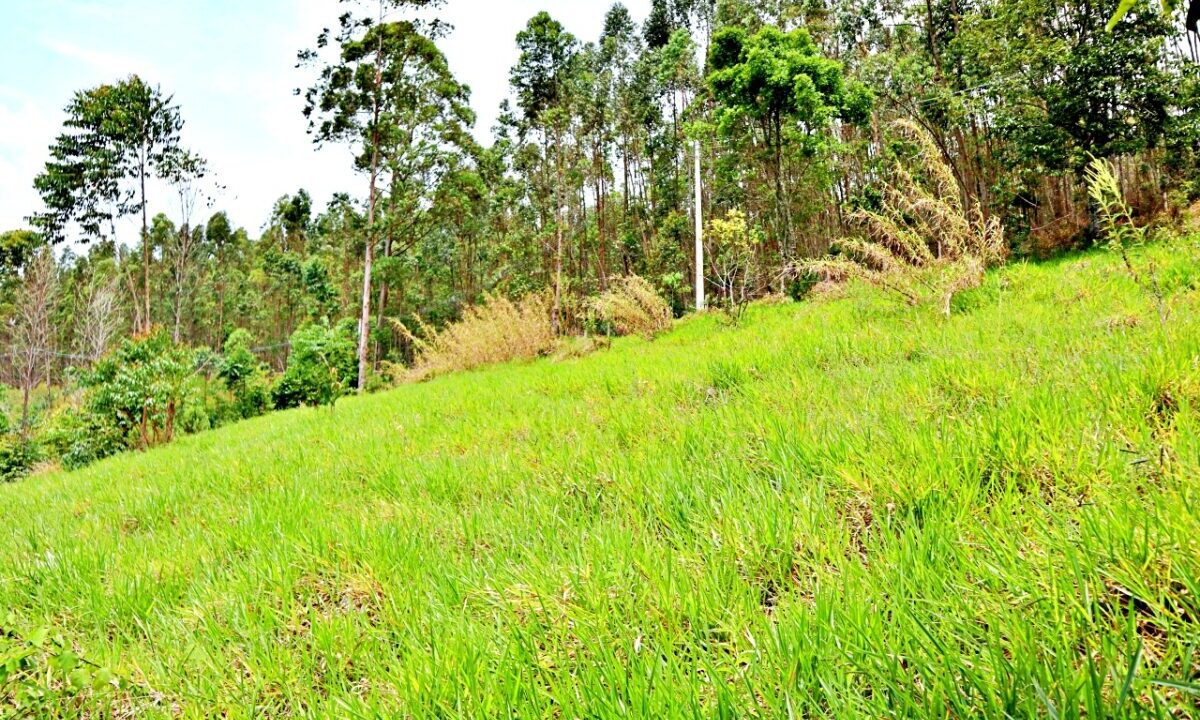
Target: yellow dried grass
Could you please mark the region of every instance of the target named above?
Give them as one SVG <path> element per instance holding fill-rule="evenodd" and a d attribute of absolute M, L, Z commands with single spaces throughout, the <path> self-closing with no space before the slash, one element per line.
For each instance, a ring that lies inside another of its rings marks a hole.
<path fill-rule="evenodd" d="M 649 282 L 636 275 L 620 279 L 605 293 L 589 301 L 588 306 L 598 319 L 608 324 L 619 335 L 640 335 L 647 338 L 651 338 L 670 327 L 673 316 L 670 307 Z"/>
<path fill-rule="evenodd" d="M 516 302 L 503 297 L 489 296 L 485 303 L 467 309 L 462 319 L 440 330 L 435 329 L 420 321 L 421 338 L 398 323 L 397 328 L 417 346 L 417 357 L 409 379 L 420 380 L 451 372 L 471 369 L 486 365 L 540 357 L 553 351 L 557 338 L 552 328 L 551 315 L 553 300 L 548 292 L 531 293 Z"/>

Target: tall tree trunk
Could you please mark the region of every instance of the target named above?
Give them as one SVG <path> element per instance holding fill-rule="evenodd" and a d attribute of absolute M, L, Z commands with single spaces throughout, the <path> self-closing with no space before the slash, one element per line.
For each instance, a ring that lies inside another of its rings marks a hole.
<path fill-rule="evenodd" d="M 562 326 L 562 279 L 563 257 L 563 239 L 562 196 L 564 171 L 562 160 L 562 131 L 556 128 L 555 136 L 556 172 L 555 203 L 556 243 L 554 299 L 552 317 L 552 330 L 555 335 L 561 334 Z"/>
<path fill-rule="evenodd" d="M 378 331 L 382 331 L 385 327 L 387 307 L 389 299 L 389 283 L 384 279 L 380 284 L 377 309 L 376 327 Z M 390 229 L 384 242 L 383 255 L 385 259 L 391 256 L 393 244 L 393 236 Z M 375 362 L 377 366 L 382 353 L 382 349 L 377 341 L 375 352 Z"/>
<path fill-rule="evenodd" d="M 28 434 L 29 424 L 29 411 L 31 395 L 31 391 L 30 382 L 27 381 L 22 383 L 22 390 L 23 394 L 22 401 L 22 412 L 21 427 L 23 436 Z"/>
<path fill-rule="evenodd" d="M 792 249 L 789 214 L 784 192 L 782 144 L 782 121 L 777 119 L 774 123 L 774 130 L 775 192 L 779 226 L 781 235 L 779 242 L 781 253 L 785 262 L 791 259 Z"/>
<path fill-rule="evenodd" d="M 369 203 L 368 226 L 364 257 L 364 268 L 361 315 L 359 324 L 358 367 L 358 394 L 365 394 L 368 369 L 368 360 L 370 321 L 370 309 L 376 221 L 377 193 L 376 189 L 379 171 L 379 130 L 378 125 L 381 112 L 381 100 L 379 96 L 382 83 L 382 46 L 376 53 L 375 95 L 372 116 L 372 154 L 369 187 Z"/>
<path fill-rule="evenodd" d="M 179 345 L 181 338 L 181 329 L 184 300 L 184 286 L 186 282 L 186 269 L 187 255 L 190 251 L 190 229 L 185 221 L 180 232 L 179 256 L 175 260 L 176 265 L 175 278 L 175 294 L 173 311 L 173 342 Z"/>
<path fill-rule="evenodd" d="M 223 257 L 223 252 L 218 256 L 222 258 L 218 261 L 217 276 L 217 323 L 218 323 L 215 341 L 212 345 L 220 350 L 223 350 L 225 339 L 225 332 L 224 328 L 225 316 L 226 289 L 224 280 L 225 264 Z"/>
<path fill-rule="evenodd" d="M 150 239 L 148 231 L 146 185 L 146 159 L 143 155 L 139 174 L 142 228 L 141 226 L 143 265 L 143 300 L 144 314 L 142 320 L 142 326 L 138 329 L 144 333 L 149 330 L 151 323 L 151 292 L 150 269 L 151 258 Z"/>
<path fill-rule="evenodd" d="M 608 250 L 607 227 L 605 213 L 605 168 L 603 146 L 598 141 L 595 152 L 596 176 L 596 200 L 599 284 L 601 291 L 607 290 L 608 272 Z"/>

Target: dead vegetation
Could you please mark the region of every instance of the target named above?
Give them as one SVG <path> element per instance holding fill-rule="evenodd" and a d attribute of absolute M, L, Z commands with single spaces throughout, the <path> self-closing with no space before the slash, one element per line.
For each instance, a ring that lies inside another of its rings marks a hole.
<path fill-rule="evenodd" d="M 936 302 L 943 315 L 949 316 L 954 295 L 981 284 L 985 269 L 1001 262 L 1007 253 L 1002 225 L 997 217 L 988 217 L 977 204 L 967 204 L 952 171 L 928 132 L 912 121 L 902 120 L 892 124 L 897 136 L 916 147 L 909 163 L 896 162 L 891 181 L 879 187 L 881 198 L 876 208 L 859 208 L 850 215 L 862 230 L 862 236 L 844 239 L 834 245 L 840 256 L 808 263 L 801 268 L 825 279 L 857 277 L 903 297 L 912 305 Z"/>
<path fill-rule="evenodd" d="M 636 275 L 631 275 L 614 282 L 611 289 L 590 301 L 589 307 L 597 319 L 618 335 L 639 335 L 646 338 L 651 338 L 668 329 L 672 321 L 671 308 L 648 281 Z"/>
<path fill-rule="evenodd" d="M 549 293 L 531 293 L 516 302 L 502 297 L 490 297 L 485 303 L 468 308 L 460 321 L 439 330 L 420 322 L 420 337 L 399 323 L 396 328 L 413 342 L 417 349 L 417 357 L 410 374 L 410 379 L 421 380 L 447 373 L 516 360 L 536 358 L 547 354 L 555 348 L 557 339 L 552 327 L 551 317 L 552 299 Z"/>

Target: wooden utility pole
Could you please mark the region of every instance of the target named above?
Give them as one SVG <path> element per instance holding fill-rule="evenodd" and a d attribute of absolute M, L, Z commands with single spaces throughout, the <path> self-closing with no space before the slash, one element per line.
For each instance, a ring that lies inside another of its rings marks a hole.
<path fill-rule="evenodd" d="M 701 148 L 699 140 L 694 140 L 695 166 L 695 200 L 694 204 L 695 220 L 695 296 L 696 310 L 702 312 L 705 308 L 704 250 L 703 243 L 703 222 L 701 160 Z"/>

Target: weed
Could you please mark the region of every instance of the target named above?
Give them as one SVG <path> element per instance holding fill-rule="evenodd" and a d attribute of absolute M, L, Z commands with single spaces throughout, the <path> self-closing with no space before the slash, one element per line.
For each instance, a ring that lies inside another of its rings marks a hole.
<path fill-rule="evenodd" d="M 943 315 L 949 317 L 955 296 L 981 284 L 986 269 L 998 263 L 1007 253 L 1002 225 L 996 217 L 987 217 L 979 205 L 968 206 L 952 172 L 928 132 L 915 122 L 904 120 L 893 124 L 899 135 L 916 145 L 916 154 L 910 169 L 899 163 L 893 169 L 893 181 L 883 186 L 879 208 L 859 208 L 850 215 L 864 229 L 865 237 L 845 239 L 835 244 L 843 258 L 804 263 L 795 272 L 816 272 L 825 276 L 856 276 L 900 296 L 913 305 L 936 299 Z"/>

